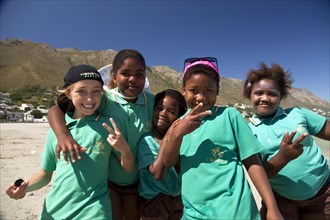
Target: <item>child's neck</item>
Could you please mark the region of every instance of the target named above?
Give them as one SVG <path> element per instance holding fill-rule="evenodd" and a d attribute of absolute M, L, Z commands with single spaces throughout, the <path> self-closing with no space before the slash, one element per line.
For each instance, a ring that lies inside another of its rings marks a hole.
<path fill-rule="evenodd" d="M 152 131 L 153 136 L 154 138 L 157 142 L 162 140 L 165 135 L 165 134 L 164 132 L 160 132 L 155 126 Z"/>
<path fill-rule="evenodd" d="M 131 97 L 127 96 L 125 96 L 121 91 L 120 93 L 119 87 L 116 93 L 116 94 L 128 102 L 134 102 L 132 103 L 136 102 L 138 96 Z"/>

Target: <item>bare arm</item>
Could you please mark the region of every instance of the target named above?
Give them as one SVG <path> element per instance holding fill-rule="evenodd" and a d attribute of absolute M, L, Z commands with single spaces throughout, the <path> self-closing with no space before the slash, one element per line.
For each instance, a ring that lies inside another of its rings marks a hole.
<path fill-rule="evenodd" d="M 281 142 L 279 151 L 277 153 L 274 157 L 267 161 L 265 165 L 265 170 L 267 174 L 268 178 L 271 178 L 278 174 L 278 172 L 286 166 L 290 161 L 295 159 L 300 156 L 303 152 L 303 146 L 301 143 L 307 135 L 308 134 L 304 134 L 299 137 L 293 142 L 292 141 L 297 131 L 293 131 L 290 135 L 286 132 Z"/>
<path fill-rule="evenodd" d="M 320 131 L 320 132 L 315 135 L 316 137 L 326 140 L 328 140 L 329 142 L 330 138 L 330 121 L 328 120 L 327 119 L 324 125 Z"/>
<path fill-rule="evenodd" d="M 7 195 L 11 198 L 16 199 L 21 199 L 25 197 L 26 193 L 32 191 L 37 190 L 47 185 L 50 181 L 53 173 L 43 170 L 41 170 L 33 176 L 26 182 L 24 182 L 19 186 L 18 187 L 13 184 L 10 185 L 6 190 Z"/>
<path fill-rule="evenodd" d="M 121 165 L 125 171 L 130 172 L 132 171 L 135 165 L 135 160 L 130 148 L 128 144 L 118 127 L 114 120 L 110 117 L 110 121 L 113 126 L 114 130 L 112 129 L 105 123 L 102 124 L 104 128 L 108 130 L 110 134 L 108 136 L 107 140 L 111 146 L 119 152 L 120 152 L 120 159 Z"/>
<path fill-rule="evenodd" d="M 149 167 L 149 171 L 153 176 L 156 180 L 162 180 L 164 175 L 165 170 L 166 168 L 163 159 L 163 151 L 164 147 L 162 147 L 162 141 L 160 144 L 160 148 L 157 156 L 155 160 Z"/>
<path fill-rule="evenodd" d="M 75 162 L 76 156 L 76 154 L 78 159 L 82 158 L 80 157 L 80 151 L 85 151 L 86 149 L 85 148 L 81 148 L 71 136 L 68 131 L 66 125 L 64 118 L 64 114 L 61 110 L 57 105 L 55 105 L 49 109 L 48 114 L 49 123 L 55 134 L 58 142 L 56 149 L 56 157 L 58 161 L 60 158 L 60 152 L 62 151 L 64 158 L 65 161 L 68 162 L 68 158 L 67 156 L 69 151 L 73 163 Z"/>
<path fill-rule="evenodd" d="M 279 211 L 272 191 L 266 174 L 264 169 L 257 155 L 253 155 L 248 158 L 244 160 L 243 159 L 244 166 L 245 166 L 252 181 L 259 193 L 265 203 L 267 207 L 267 219 L 284 219 L 280 213 Z"/>

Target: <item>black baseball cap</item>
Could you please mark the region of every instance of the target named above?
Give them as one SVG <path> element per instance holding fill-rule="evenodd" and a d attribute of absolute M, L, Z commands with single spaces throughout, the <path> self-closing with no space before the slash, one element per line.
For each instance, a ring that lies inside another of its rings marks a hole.
<path fill-rule="evenodd" d="M 68 86 L 81 80 L 91 79 L 99 81 L 102 85 L 103 87 L 104 83 L 101 76 L 97 69 L 92 66 L 85 64 L 81 64 L 83 65 L 79 65 L 70 67 L 70 68 L 64 77 L 64 84 L 63 89 L 67 88 Z"/>

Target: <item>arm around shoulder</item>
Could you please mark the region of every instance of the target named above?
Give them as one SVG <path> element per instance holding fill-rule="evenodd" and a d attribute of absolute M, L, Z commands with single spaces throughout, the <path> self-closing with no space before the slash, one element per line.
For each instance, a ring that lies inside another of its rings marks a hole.
<path fill-rule="evenodd" d="M 86 149 L 80 147 L 77 143 L 70 135 L 66 126 L 65 119 L 65 115 L 63 111 L 57 106 L 59 105 L 54 105 L 56 106 L 51 107 L 48 112 L 48 117 L 50 126 L 54 132 L 58 142 L 56 150 L 56 158 L 60 160 L 60 152 L 62 151 L 65 161 L 68 162 L 68 158 L 67 155 L 69 151 L 73 163 L 74 161 L 75 163 L 76 154 L 78 159 L 80 159 L 80 151 L 85 151 Z"/>

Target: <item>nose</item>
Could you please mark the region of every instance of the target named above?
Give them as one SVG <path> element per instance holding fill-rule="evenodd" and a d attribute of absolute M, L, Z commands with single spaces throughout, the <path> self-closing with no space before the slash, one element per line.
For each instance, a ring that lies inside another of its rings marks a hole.
<path fill-rule="evenodd" d="M 92 101 L 94 98 L 92 93 L 88 93 L 86 96 L 86 98 L 88 101 Z"/>
<path fill-rule="evenodd" d="M 128 80 L 131 82 L 133 82 L 137 80 L 136 77 L 137 76 L 131 75 Z"/>
<path fill-rule="evenodd" d="M 166 111 L 165 109 L 164 109 L 160 111 L 159 114 L 161 116 L 165 116 L 166 114 L 165 115 Z"/>
<path fill-rule="evenodd" d="M 196 100 L 199 101 L 204 101 L 205 99 L 205 95 L 202 93 L 200 93 L 196 95 Z"/>
<path fill-rule="evenodd" d="M 261 97 L 261 101 L 267 101 L 265 102 L 270 101 L 269 97 L 266 95 L 262 95 Z"/>

